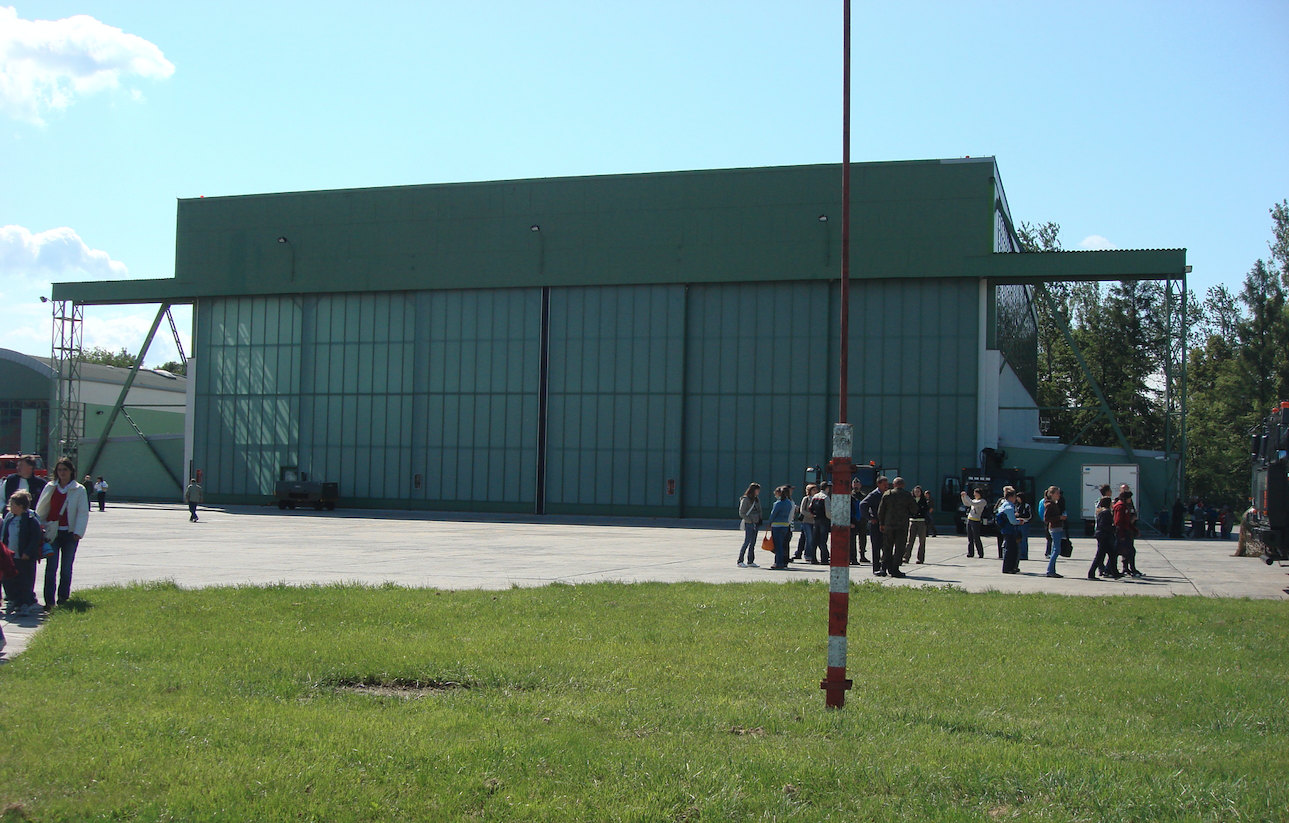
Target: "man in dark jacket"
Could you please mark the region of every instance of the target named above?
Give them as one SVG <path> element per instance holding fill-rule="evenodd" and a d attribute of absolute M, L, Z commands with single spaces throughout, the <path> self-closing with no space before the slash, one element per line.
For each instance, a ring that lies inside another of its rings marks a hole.
<path fill-rule="evenodd" d="M 864 496 L 861 480 L 857 477 L 852 479 L 851 488 L 851 512 L 849 558 L 850 565 L 859 565 L 867 562 L 867 524 L 864 520 L 860 511 L 860 506 Z"/>
<path fill-rule="evenodd" d="M 3 482 L 4 497 L 0 505 L 5 505 L 17 490 L 27 490 L 30 494 L 33 501 L 38 501 L 46 483 L 45 479 L 35 475 L 36 459 L 30 455 L 24 455 L 18 459 L 15 473 L 8 475 Z"/>
<path fill-rule="evenodd" d="M 867 525 L 869 532 L 870 549 L 872 553 L 873 567 L 874 574 L 878 576 L 886 576 L 886 570 L 883 558 L 883 544 L 882 533 L 878 520 L 878 509 L 883 493 L 889 488 L 889 480 L 885 477 L 877 477 L 877 486 L 864 497 L 860 504 L 860 516 Z"/>
<path fill-rule="evenodd" d="M 828 515 L 828 508 L 832 485 L 831 481 L 824 481 L 811 503 L 811 510 L 815 517 L 814 537 L 817 550 L 817 557 L 820 564 L 830 564 L 831 522 Z"/>
<path fill-rule="evenodd" d="M 917 502 L 905 487 L 905 480 L 898 476 L 893 482 L 893 487 L 883 494 L 877 512 L 883 540 L 887 575 L 893 577 L 905 577 L 899 568 L 902 557 L 903 547 L 909 531 L 909 521 L 917 512 Z"/>
<path fill-rule="evenodd" d="M 1113 517 L 1113 501 L 1110 496 L 1111 488 L 1109 484 L 1104 484 L 1099 489 L 1101 497 L 1095 508 L 1095 529 L 1094 533 L 1097 543 L 1097 551 L 1093 563 L 1088 572 L 1088 579 L 1095 579 L 1099 576 L 1117 578 L 1122 576 L 1118 571 L 1118 555 L 1115 547 L 1116 539 Z"/>

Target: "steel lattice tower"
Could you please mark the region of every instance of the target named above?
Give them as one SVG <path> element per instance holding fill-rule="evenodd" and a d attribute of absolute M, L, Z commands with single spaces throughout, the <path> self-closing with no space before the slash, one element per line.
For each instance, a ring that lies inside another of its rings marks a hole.
<path fill-rule="evenodd" d="M 54 301 L 53 316 L 51 363 L 56 373 L 55 394 L 49 442 L 51 466 L 60 456 L 69 456 L 75 461 L 79 439 L 84 435 L 84 407 L 80 401 L 80 369 L 83 352 L 83 306 L 73 301 Z"/>

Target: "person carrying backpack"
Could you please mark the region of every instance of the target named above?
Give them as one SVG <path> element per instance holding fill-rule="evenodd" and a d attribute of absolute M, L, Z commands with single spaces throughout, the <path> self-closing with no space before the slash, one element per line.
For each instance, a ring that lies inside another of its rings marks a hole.
<path fill-rule="evenodd" d="M 831 522 L 828 516 L 828 504 L 832 485 L 830 481 L 825 481 L 811 500 L 811 512 L 815 519 L 814 533 L 816 550 L 811 553 L 818 558 L 818 562 L 826 565 L 830 563 L 829 543 L 831 535 Z"/>

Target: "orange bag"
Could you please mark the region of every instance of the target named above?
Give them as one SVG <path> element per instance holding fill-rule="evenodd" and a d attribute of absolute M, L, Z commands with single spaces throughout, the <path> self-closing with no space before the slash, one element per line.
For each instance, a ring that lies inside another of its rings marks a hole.
<path fill-rule="evenodd" d="M 761 542 L 761 551 L 773 554 L 775 550 L 774 543 L 769 531 L 767 531 Z"/>

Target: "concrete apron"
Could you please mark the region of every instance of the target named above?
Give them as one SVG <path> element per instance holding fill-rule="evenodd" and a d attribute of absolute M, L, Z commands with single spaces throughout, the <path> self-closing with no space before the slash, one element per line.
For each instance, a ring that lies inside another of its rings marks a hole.
<path fill-rule="evenodd" d="M 187 588 L 227 585 L 305 584 L 347 582 L 455 589 L 485 589 L 598 582 L 724 582 L 812 580 L 821 584 L 820 627 L 823 632 L 828 567 L 793 563 L 788 571 L 770 571 L 771 557 L 756 548 L 757 568 L 736 567 L 742 533 L 737 522 L 518 516 L 355 510 L 327 512 L 250 507 L 201 509 L 199 523 L 190 523 L 183 505 L 119 504 L 91 514 L 88 532 L 77 553 L 73 590 L 129 582 L 168 580 Z M 1002 575 L 994 538 L 985 538 L 986 559 L 966 558 L 966 538 L 952 534 L 927 540 L 927 563 L 905 565 L 906 579 L 875 578 L 870 565 L 852 568 L 852 581 L 902 586 L 953 585 L 970 591 L 1041 592 L 1070 595 L 1187 595 L 1289 599 L 1289 578 L 1282 569 L 1254 558 L 1231 558 L 1237 541 L 1140 539 L 1137 564 L 1147 577 L 1112 581 L 1085 579 L 1096 546 L 1092 538 L 1074 537 L 1074 557 L 1057 561 L 1063 580 L 1045 577 L 1044 539 L 1030 537 L 1030 560 L 1021 562 L 1021 575 Z M 7 658 L 21 652 L 42 623 L 39 617 L 3 619 Z M 36 585 L 40 597 L 43 564 Z"/>

